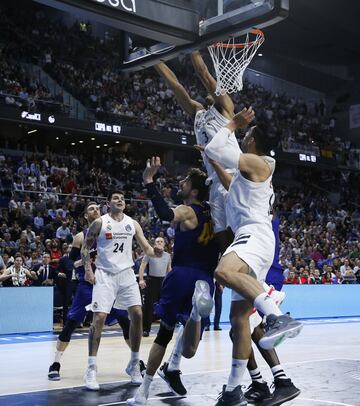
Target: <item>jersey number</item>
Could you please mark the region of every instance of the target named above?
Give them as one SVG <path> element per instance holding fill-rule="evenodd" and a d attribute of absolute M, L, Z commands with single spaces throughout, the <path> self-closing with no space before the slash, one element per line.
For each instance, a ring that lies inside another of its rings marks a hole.
<path fill-rule="evenodd" d="M 120 245 L 119 243 L 115 243 L 114 246 L 115 247 L 113 251 L 115 253 L 121 252 L 122 253 L 124 249 L 124 243 L 123 243 Z"/>
<path fill-rule="evenodd" d="M 206 132 L 207 131 L 202 131 L 202 136 L 204 137 L 205 143 L 206 145 L 209 141 L 209 138 Z"/>
<path fill-rule="evenodd" d="M 209 241 L 211 241 L 214 237 L 213 229 L 212 226 L 211 222 L 205 222 L 201 233 L 197 241 L 202 245 L 208 245 Z"/>
<path fill-rule="evenodd" d="M 275 195 L 273 193 L 270 197 L 269 201 L 269 205 L 268 214 L 269 216 L 273 214 L 273 207 L 275 199 Z"/>

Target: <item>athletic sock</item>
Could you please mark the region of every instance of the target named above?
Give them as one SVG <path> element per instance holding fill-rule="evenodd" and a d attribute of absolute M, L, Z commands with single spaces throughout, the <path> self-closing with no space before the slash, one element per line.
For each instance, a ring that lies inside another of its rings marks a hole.
<path fill-rule="evenodd" d="M 249 370 L 249 373 L 253 382 L 256 382 L 263 383 L 264 381 L 260 371 L 257 367 L 256 369 L 252 370 Z"/>
<path fill-rule="evenodd" d="M 55 351 L 55 355 L 54 362 L 60 363 L 60 360 L 63 354 L 63 351 Z"/>
<path fill-rule="evenodd" d="M 147 396 L 148 398 L 150 386 L 153 380 L 153 376 L 146 374 L 144 375 L 143 381 L 140 387 L 139 388 L 139 392 L 143 393 L 147 399 Z"/>
<path fill-rule="evenodd" d="M 168 361 L 168 371 L 180 370 L 180 364 L 182 355 L 183 345 L 183 335 L 184 327 L 181 325 L 179 328 L 178 333 L 176 339 L 175 345 L 173 349 L 170 357 Z"/>
<path fill-rule="evenodd" d="M 88 366 L 91 367 L 96 367 L 96 365 L 97 357 L 95 356 L 89 356 L 88 359 Z"/>
<path fill-rule="evenodd" d="M 270 314 L 275 314 L 273 315 L 279 316 L 283 314 L 275 303 L 266 292 L 264 292 L 255 298 L 254 302 L 254 306 L 264 314 L 267 316 Z"/>
<path fill-rule="evenodd" d="M 131 351 L 131 362 L 134 363 L 138 362 L 140 358 L 139 356 L 139 352 L 135 352 Z"/>
<path fill-rule="evenodd" d="M 271 370 L 274 377 L 274 379 L 287 379 L 286 373 L 284 371 L 281 365 L 278 365 L 273 367 L 272 366 Z"/>
<path fill-rule="evenodd" d="M 248 360 L 246 360 L 232 359 L 232 365 L 231 370 L 226 388 L 226 391 L 233 391 L 240 383 L 247 366 Z"/>

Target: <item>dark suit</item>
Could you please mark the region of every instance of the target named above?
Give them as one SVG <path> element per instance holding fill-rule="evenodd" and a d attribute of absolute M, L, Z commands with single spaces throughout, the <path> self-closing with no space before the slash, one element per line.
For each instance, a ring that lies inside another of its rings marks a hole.
<path fill-rule="evenodd" d="M 68 255 L 65 255 L 60 258 L 59 264 L 57 270 L 56 288 L 57 303 L 63 307 L 63 323 L 65 324 L 67 316 L 69 306 L 71 302 L 72 294 L 72 282 L 73 266 L 73 262 Z M 59 278 L 58 273 L 64 273 L 66 276 L 66 278 L 60 277 Z"/>
<path fill-rule="evenodd" d="M 43 286 L 42 284 L 46 279 L 50 279 L 54 282 L 56 278 L 56 272 L 54 268 L 50 265 L 42 265 L 38 264 L 37 266 L 36 264 L 32 270 L 37 273 L 38 279 L 33 282 L 32 286 Z"/>

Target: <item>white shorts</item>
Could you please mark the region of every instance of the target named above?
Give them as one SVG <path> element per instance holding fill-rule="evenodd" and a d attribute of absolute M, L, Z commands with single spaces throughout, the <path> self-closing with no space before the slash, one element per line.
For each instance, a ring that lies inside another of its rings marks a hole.
<path fill-rule="evenodd" d="M 133 269 L 129 268 L 118 273 L 110 273 L 97 268 L 95 274 L 96 282 L 93 289 L 91 305 L 86 309 L 96 312 L 110 313 L 112 307 L 125 310 L 135 305 L 142 306 L 140 292 Z"/>
<path fill-rule="evenodd" d="M 275 238 L 272 229 L 268 227 L 264 227 L 257 225 L 249 225 L 241 228 L 237 231 L 233 242 L 227 249 L 223 255 L 226 255 L 231 252 L 235 252 L 237 256 L 245 262 L 256 275 L 257 280 L 261 283 L 265 280 L 267 273 L 271 266 L 273 261 L 275 250 Z M 232 301 L 244 300 L 243 296 L 232 290 Z"/>
<path fill-rule="evenodd" d="M 210 187 L 209 200 L 209 204 L 211 208 L 211 215 L 213 220 L 214 232 L 217 233 L 223 231 L 227 229 L 227 224 L 225 206 L 225 199 L 227 192 L 220 182 L 214 180 Z"/>

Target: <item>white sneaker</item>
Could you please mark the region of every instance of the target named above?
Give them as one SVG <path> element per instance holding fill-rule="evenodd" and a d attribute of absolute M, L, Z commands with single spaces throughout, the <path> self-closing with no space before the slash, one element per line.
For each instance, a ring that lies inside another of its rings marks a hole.
<path fill-rule="evenodd" d="M 97 367 L 95 366 L 93 367 L 88 367 L 85 374 L 84 379 L 85 385 L 88 390 L 97 391 L 101 388 L 100 387 L 97 381 L 96 377 L 97 371 Z"/>
<path fill-rule="evenodd" d="M 141 385 L 143 381 L 143 378 L 141 374 L 139 361 L 136 361 L 135 363 L 130 360 L 126 368 L 125 372 L 130 376 L 132 385 Z"/>
<path fill-rule="evenodd" d="M 126 401 L 126 405 L 131 406 L 143 406 L 147 404 L 148 395 L 144 395 L 146 394 L 140 389 L 136 392 L 134 397 L 129 399 Z"/>
<path fill-rule="evenodd" d="M 209 285 L 206 281 L 198 280 L 195 285 L 195 287 L 192 299 L 192 305 L 196 307 L 198 311 L 201 318 L 205 318 L 209 316 L 211 312 L 214 305 L 214 301 L 210 294 L 210 290 Z"/>

